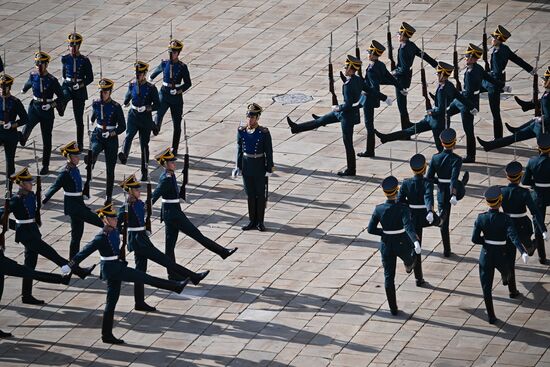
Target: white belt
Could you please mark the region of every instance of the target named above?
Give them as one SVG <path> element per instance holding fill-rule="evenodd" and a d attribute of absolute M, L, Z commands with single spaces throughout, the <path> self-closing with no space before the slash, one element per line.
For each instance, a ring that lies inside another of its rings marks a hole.
<path fill-rule="evenodd" d="M 82 196 L 82 192 L 64 192 L 64 195 L 67 196 L 77 197 L 78 196 Z"/>
<path fill-rule="evenodd" d="M 535 186 L 538 187 L 544 187 L 542 188 L 550 187 L 550 183 L 535 183 Z"/>
<path fill-rule="evenodd" d="M 118 260 L 118 256 L 116 255 L 112 256 L 105 257 L 101 256 L 100 255 L 100 260 L 103 261 L 109 261 Z"/>
<path fill-rule="evenodd" d="M 181 87 L 185 84 L 183 83 L 177 84 L 173 86 L 172 87 L 172 83 L 170 83 L 162 82 L 162 85 L 166 87 L 172 88 L 173 89 Z"/>
<path fill-rule="evenodd" d="M 145 230 L 145 226 L 141 226 L 143 227 L 128 227 L 127 231 L 130 232 L 134 232 L 143 231 Z"/>
<path fill-rule="evenodd" d="M 33 99 L 37 101 L 46 103 L 50 103 L 54 101 L 54 99 L 47 99 L 34 96 L 33 95 Z"/>
<path fill-rule="evenodd" d="M 117 129 L 116 128 L 116 126 L 105 126 L 105 130 L 109 130 L 109 131 Z M 98 123 L 96 124 L 96 128 L 103 129 L 103 125 L 102 125 Z"/>
<path fill-rule="evenodd" d="M 527 212 L 525 212 L 523 213 L 516 214 L 512 213 L 505 213 L 507 214 L 512 218 L 519 218 L 527 216 Z"/>
<path fill-rule="evenodd" d="M 64 81 L 69 82 L 75 82 L 75 79 L 71 78 L 66 78 L 68 77 L 64 78 Z M 76 82 L 81 82 L 84 80 L 80 79 L 76 79 Z"/>
<path fill-rule="evenodd" d="M 441 183 L 450 183 L 451 181 L 451 179 L 446 179 L 438 178 L 438 182 Z"/>
<path fill-rule="evenodd" d="M 22 220 L 16 219 L 16 224 L 25 224 L 34 223 L 35 221 L 35 219 L 33 218 L 29 219 L 26 219 Z"/>
<path fill-rule="evenodd" d="M 405 229 L 400 229 L 398 230 L 391 230 L 389 231 L 383 230 L 384 235 L 385 234 L 398 234 L 405 233 Z"/>
<path fill-rule="evenodd" d="M 138 107 L 134 106 L 131 102 L 130 107 L 130 108 L 136 110 L 136 112 L 138 108 L 143 107 L 148 107 L 146 106 L 142 106 Z M 148 112 L 146 108 L 146 111 L 142 111 L 144 112 Z"/>
<path fill-rule="evenodd" d="M 479 95 L 480 94 L 480 90 L 478 90 L 471 93 L 474 95 Z"/>
<path fill-rule="evenodd" d="M 409 207 L 415 209 L 426 209 L 425 205 L 415 204 L 409 204 Z"/>
<path fill-rule="evenodd" d="M 162 203 L 178 203 L 181 201 L 178 199 L 162 199 Z"/>
<path fill-rule="evenodd" d="M 495 245 L 506 245 L 506 241 L 497 241 L 489 240 L 485 239 L 484 241 L 486 244 Z"/>
<path fill-rule="evenodd" d="M 250 158 L 262 158 L 265 156 L 262 152 L 262 154 L 255 154 L 243 153 L 244 156 Z"/>

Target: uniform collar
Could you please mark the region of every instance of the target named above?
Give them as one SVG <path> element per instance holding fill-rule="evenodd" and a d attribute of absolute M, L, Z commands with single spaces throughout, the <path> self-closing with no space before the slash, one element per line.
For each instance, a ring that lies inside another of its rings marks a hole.
<path fill-rule="evenodd" d="M 395 199 L 388 199 L 384 202 L 390 204 L 394 204 L 398 201 Z"/>
<path fill-rule="evenodd" d="M 508 184 L 508 187 L 518 187 L 519 185 L 519 183 L 515 183 L 511 182 Z"/>

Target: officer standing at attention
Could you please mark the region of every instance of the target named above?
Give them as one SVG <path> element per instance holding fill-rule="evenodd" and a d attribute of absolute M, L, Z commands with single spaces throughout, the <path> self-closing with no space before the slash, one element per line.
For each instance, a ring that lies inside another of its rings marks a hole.
<path fill-rule="evenodd" d="M 461 181 L 459 177 L 462 164 L 462 158 L 453 152 L 456 142 L 456 131 L 450 128 L 443 131 L 440 136 L 441 143 L 444 148 L 442 152 L 436 154 L 432 157 L 427 174 L 428 179 L 438 183 L 438 193 L 437 195 L 439 215 L 441 220 L 440 229 L 445 257 L 450 257 L 451 253 L 449 226 L 451 207 L 457 204 L 465 195 L 465 187 L 469 179 L 469 174 L 466 170 Z"/>
<path fill-rule="evenodd" d="M 80 149 L 76 142 L 72 141 L 64 146 L 60 149 L 61 153 L 67 160 L 66 166 L 59 172 L 56 180 L 46 193 L 42 203 L 46 204 L 56 192 L 63 188 L 64 192 L 64 214 L 69 216 L 71 227 L 71 238 L 69 252 L 70 258 L 74 257 L 79 250 L 85 222 L 101 228 L 103 225 L 102 221 L 85 205 L 82 193 L 83 186 L 78 164 L 80 160 Z"/>
<path fill-rule="evenodd" d="M 533 255 L 535 248 L 532 240 L 533 230 L 533 224 L 527 213 L 528 207 L 536 227 L 546 238 L 547 234 L 547 229 L 544 223 L 544 220 L 531 195 L 530 190 L 519 185 L 523 174 L 523 167 L 519 161 L 512 161 L 505 167 L 507 179 L 511 182 L 507 186 L 501 187 L 502 197 L 502 210 L 511 218 L 518 235 L 519 240 L 529 256 Z M 514 244 L 508 241 L 507 246 L 510 274 L 508 281 L 509 292 L 510 298 L 515 298 L 520 294 L 516 287 L 515 276 L 515 267 L 516 253 Z"/>
<path fill-rule="evenodd" d="M 4 150 L 6 162 L 6 176 L 8 177 L 15 173 L 15 155 L 19 137 L 17 128 L 26 124 L 28 120 L 28 115 L 21 101 L 10 93 L 14 78 L 4 73 L 0 78 L 0 121 L 1 125 L 0 130 L 0 145 L 4 145 Z"/>
<path fill-rule="evenodd" d="M 196 285 L 209 274 L 209 271 L 196 273 L 170 260 L 168 256 L 158 250 L 149 238 L 150 233 L 146 232 L 145 215 L 145 204 L 140 198 L 141 193 L 140 188 L 140 182 L 136 180 L 135 175 L 132 175 L 125 180 L 120 185 L 127 193 L 128 214 L 127 212 L 128 253 L 134 251 L 135 257 L 135 269 L 145 273 L 147 270 L 147 263 L 149 259 L 168 269 L 171 279 L 178 280 L 190 279 Z M 139 311 L 153 312 L 157 309 L 147 304 L 144 299 L 144 284 L 136 282 L 134 286 L 135 309 Z M 118 218 L 119 224 L 124 223 L 125 206 L 122 206 L 119 210 Z"/>
<path fill-rule="evenodd" d="M 537 139 L 537 143 L 540 154 L 529 159 L 522 181 L 523 186 L 531 186 L 533 199 L 537 206 L 541 214 L 543 224 L 546 214 L 546 209 L 550 204 L 550 160 L 549 156 L 550 150 L 550 135 L 547 133 L 539 135 Z M 548 237 L 546 233 L 541 231 L 538 227 L 535 227 L 535 238 L 540 264 L 547 264 L 545 245 L 545 241 Z"/>
<path fill-rule="evenodd" d="M 453 66 L 440 61 L 437 65 L 437 71 L 439 83 L 435 93 L 435 107 L 427 112 L 426 116 L 421 120 L 410 127 L 403 130 L 386 134 L 381 133 L 375 130 L 376 135 L 378 136 L 383 144 L 387 142 L 398 140 L 407 140 L 413 135 L 432 130 L 435 146 L 440 153 L 443 149 L 439 137 L 441 133 L 446 127 L 446 110 L 451 104 L 454 99 L 458 99 L 474 116 L 478 112 L 471 101 L 465 98 L 448 79 L 454 69 Z"/>
<path fill-rule="evenodd" d="M 123 344 L 124 341 L 115 337 L 112 332 L 115 307 L 119 299 L 122 282 L 140 283 L 144 283 L 160 289 L 164 289 L 177 293 L 181 293 L 189 280 L 177 281 L 173 281 L 154 277 L 133 268 L 127 266 L 127 262 L 121 256 L 120 239 L 120 234 L 117 228 L 117 213 L 110 204 L 96 211 L 98 215 L 104 225 L 102 229 L 71 261 L 71 266 L 76 266 L 97 250 L 100 254 L 101 264 L 101 279 L 107 282 L 107 292 L 105 309 L 103 314 L 102 331 L 102 342 L 112 344 Z"/>
<path fill-rule="evenodd" d="M 368 227 L 368 233 L 375 235 L 381 236 L 380 252 L 384 269 L 385 287 L 388 303 L 392 315 L 397 315 L 398 309 L 396 300 L 395 283 L 394 284 L 397 257 L 403 260 L 407 273 L 412 272 L 418 257 L 414 255 L 421 253 L 421 247 L 411 221 L 411 215 L 408 207 L 404 204 L 397 202 L 398 186 L 398 181 L 394 176 L 389 176 L 382 181 L 382 188 L 387 199 L 385 203 L 377 205 L 371 217 Z M 379 223 L 382 228 L 378 228 Z M 412 245 L 414 242 L 414 251 Z"/>
<path fill-rule="evenodd" d="M 181 124 L 183 112 L 183 95 L 192 85 L 189 71 L 187 65 L 178 58 L 183 47 L 183 42 L 174 39 L 170 41 L 168 48 L 169 59 L 161 62 L 152 72 L 149 78 L 149 82 L 152 82 L 154 78 L 162 72 L 163 74 L 163 80 L 160 92 L 160 106 L 157 112 L 156 119 L 157 131 L 160 131 L 163 118 L 168 109 L 170 110 L 174 127 L 173 132 L 172 148 L 174 149 L 174 155 L 178 155 L 177 154 L 181 133 Z"/>
<path fill-rule="evenodd" d="M 93 157 L 92 167 L 94 166 L 101 151 L 105 151 L 106 175 L 106 198 L 105 205 L 112 200 L 112 195 L 114 183 L 114 175 L 117 157 L 117 152 L 119 147 L 118 136 L 126 130 L 125 118 L 120 104 L 110 98 L 115 83 L 111 80 L 103 77 L 98 84 L 100 95 L 100 99 L 93 101 L 91 121 L 96 123 L 90 138 Z M 85 163 L 90 165 L 90 162 Z"/>
<path fill-rule="evenodd" d="M 63 93 L 57 78 L 46 71 L 51 57 L 43 51 L 39 51 L 35 53 L 34 59 L 37 71 L 31 73 L 21 92 L 23 95 L 32 87 L 33 99 L 30 103 L 28 109 L 29 122 L 25 125 L 21 133 L 19 142 L 24 147 L 30 135 L 35 126 L 40 123 L 43 144 L 42 167 L 40 171 L 40 175 L 47 175 L 49 172 L 49 166 L 52 148 L 52 135 L 54 120 L 55 118 L 53 109 L 57 108 L 60 116 L 63 116 L 65 107 Z M 58 97 L 54 100 L 54 94 Z"/>
<path fill-rule="evenodd" d="M 509 216 L 499 211 L 502 201 L 502 194 L 499 186 L 491 186 L 485 193 L 485 198 L 489 207 L 488 211 L 479 214 L 475 222 L 472 237 L 472 242 L 483 246 L 480 252 L 479 263 L 479 269 L 481 285 L 490 325 L 497 322 L 494 310 L 492 296 L 492 287 L 495 268 L 499 271 L 504 279 L 508 279 L 510 270 L 508 256 L 509 246 L 506 245 L 508 240 L 521 252 L 524 263 L 527 263 L 528 256 L 520 242 L 512 221 Z"/>
<path fill-rule="evenodd" d="M 150 136 L 152 131 L 157 131 L 157 126 L 154 122 L 152 116 L 152 111 L 157 111 L 160 104 L 157 88 L 152 84 L 146 81 L 146 76 L 149 65 L 141 61 L 137 61 L 134 65 L 136 76 L 136 81 L 129 82 L 129 87 L 124 100 L 125 107 L 131 106 L 128 115 L 127 128 L 122 150 L 118 155 L 119 159 L 122 164 L 126 164 L 133 139 L 139 131 L 139 136 L 141 151 L 141 181 L 147 181 L 148 177 L 147 169 L 149 160 L 149 146 Z"/>
<path fill-rule="evenodd" d="M 63 82 L 62 87 L 66 105 L 71 99 L 73 102 L 73 112 L 75 120 L 77 135 L 76 139 L 79 147 L 83 149 L 84 123 L 83 119 L 85 104 L 88 96 L 86 87 L 94 81 L 93 72 L 91 63 L 88 57 L 82 55 L 79 50 L 83 40 L 82 36 L 75 32 L 69 34 L 67 38 L 69 54 L 62 56 L 61 60 L 62 64 L 62 72 Z"/>
<path fill-rule="evenodd" d="M 161 220 L 165 222 L 165 232 L 166 236 L 165 245 L 165 254 L 175 263 L 175 248 L 178 237 L 180 231 L 192 238 L 206 248 L 225 259 L 233 254 L 238 248 L 228 249 L 218 244 L 214 241 L 204 236 L 201 232 L 187 217 L 180 207 L 179 188 L 176 179 L 175 171 L 176 167 L 176 157 L 169 147 L 155 157 L 156 161 L 166 170 L 159 176 L 159 183 L 152 195 L 152 199 L 153 205 L 158 199 L 162 198 Z M 169 277 L 171 280 L 171 275 L 169 271 Z"/>
<path fill-rule="evenodd" d="M 344 104 L 332 106 L 332 111 L 314 120 L 299 124 L 295 123 L 287 115 L 287 122 L 293 134 L 305 131 L 309 131 L 328 124 L 340 122 L 342 130 L 344 144 L 346 152 L 347 167 L 345 170 L 338 172 L 339 176 L 356 176 L 356 164 L 355 151 L 353 145 L 353 129 L 355 125 L 360 123 L 360 114 L 359 110 L 362 104 L 362 91 L 364 88 L 364 81 L 355 73 L 360 69 L 362 64 L 361 60 L 348 54 L 345 64 L 345 72 L 346 80 L 343 85 L 342 92 L 344 99 Z M 383 100 L 388 99 L 384 94 Z"/>
<path fill-rule="evenodd" d="M 380 90 L 380 85 L 394 85 L 399 91 L 399 84 L 397 80 L 387 69 L 384 63 L 378 60 L 385 50 L 385 47 L 377 41 L 373 40 L 367 51 L 370 63 L 366 69 L 364 80 L 365 84 L 366 100 L 363 108 L 365 120 L 365 124 L 367 133 L 366 150 L 357 154 L 358 157 L 375 157 L 375 151 L 374 118 L 374 109 L 380 107 L 380 100 L 378 97 Z M 390 106 L 393 100 L 387 97 L 386 102 Z M 400 90 L 399 93 L 407 93 L 406 91 Z M 368 93 L 373 90 L 377 93 Z"/>
<path fill-rule="evenodd" d="M 421 57 L 435 69 L 438 65 L 437 61 L 421 50 L 415 43 L 410 40 L 416 31 L 412 26 L 407 23 L 403 22 L 400 27 L 398 35 L 400 44 L 397 55 L 397 65 L 393 73 L 399 83 L 396 86 L 396 97 L 401 119 L 401 126 L 402 130 L 406 129 L 411 126 L 410 120 L 407 107 L 407 93 L 401 93 L 402 88 L 407 89 L 410 87 L 412 78 L 413 71 L 412 69 L 415 57 Z"/>
<path fill-rule="evenodd" d="M 233 177 L 242 174 L 244 186 L 248 201 L 249 223 L 241 229 L 245 231 L 256 228 L 260 231 L 265 231 L 264 220 L 267 198 L 267 180 L 274 170 L 272 140 L 268 128 L 259 125 L 259 119 L 263 109 L 256 103 L 251 103 L 247 109 L 247 125 L 238 127 L 237 140 L 237 166 L 233 172 Z"/>
<path fill-rule="evenodd" d="M 432 181 L 425 178 L 424 175 L 426 172 L 427 166 L 425 157 L 421 154 L 415 154 L 410 160 L 410 166 L 414 174 L 412 178 L 405 179 L 400 187 L 398 197 L 399 202 L 407 204 L 410 210 L 412 223 L 419 242 L 422 243 L 423 228 L 433 225 L 439 225 L 440 219 L 434 211 L 434 203 L 433 194 L 434 186 Z M 421 254 L 418 254 L 414 271 L 417 286 L 421 287 L 424 283 L 421 261 Z"/>
<path fill-rule="evenodd" d="M 512 34 L 502 26 L 498 25 L 495 31 L 491 33 L 493 49 L 490 62 L 491 68 L 491 76 L 505 84 L 505 71 L 508 61 L 511 61 L 533 75 L 537 72 L 534 68 L 517 55 L 504 43 Z M 483 86 L 488 92 L 488 96 L 490 109 L 493 116 L 494 139 L 502 138 L 503 134 L 503 127 L 500 112 L 500 98 L 502 90 L 502 85 L 495 85 L 485 79 Z"/>

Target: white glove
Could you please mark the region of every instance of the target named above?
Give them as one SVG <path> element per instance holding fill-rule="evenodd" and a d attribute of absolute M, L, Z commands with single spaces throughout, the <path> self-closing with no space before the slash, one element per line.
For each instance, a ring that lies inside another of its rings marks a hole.
<path fill-rule="evenodd" d="M 72 89 L 76 91 L 76 90 L 80 89 L 80 85 L 77 83 L 73 85 L 72 88 Z"/>
<path fill-rule="evenodd" d="M 45 105 L 41 105 L 43 106 L 41 107 L 43 111 L 47 111 L 50 110 L 51 106 L 50 104 L 43 104 Z"/>
<path fill-rule="evenodd" d="M 274 174 L 272 172 L 266 172 L 265 177 L 270 177 Z"/>
<path fill-rule="evenodd" d="M 146 230 L 146 234 L 149 238 L 152 234 L 150 231 Z"/>
<path fill-rule="evenodd" d="M 388 98 L 384 101 L 387 105 L 387 106 L 391 106 L 393 102 L 392 98 L 390 97 L 386 97 Z"/>
<path fill-rule="evenodd" d="M 479 112 L 478 109 L 474 108 L 471 110 L 470 109 L 470 113 L 474 116 L 476 116 L 478 113 Z"/>
<path fill-rule="evenodd" d="M 529 255 L 527 253 L 523 253 L 521 256 L 523 263 L 526 264 L 528 263 Z"/>
<path fill-rule="evenodd" d="M 407 96 L 408 94 L 408 90 L 409 89 L 405 88 L 400 91 L 400 92 L 403 96 Z"/>
<path fill-rule="evenodd" d="M 234 178 L 241 175 L 242 172 L 241 171 L 238 167 L 235 167 L 232 171 L 232 177 Z"/>
<path fill-rule="evenodd" d="M 142 107 L 138 107 L 137 110 L 139 113 L 145 112 L 146 110 L 146 106 L 140 106 Z"/>
<path fill-rule="evenodd" d="M 414 244 L 414 250 L 416 254 L 420 254 L 421 252 L 421 247 L 419 241 L 415 241 Z"/>
<path fill-rule="evenodd" d="M 149 76 L 147 79 L 148 82 L 152 83 L 153 81 L 153 79 Z"/>
<path fill-rule="evenodd" d="M 548 239 L 548 233 L 547 232 L 543 232 L 542 235 L 543 239 L 546 240 Z"/>
<path fill-rule="evenodd" d="M 22 94 L 26 94 L 26 90 L 25 92 L 23 89 L 19 92 Z"/>
<path fill-rule="evenodd" d="M 101 133 L 101 136 L 104 138 L 108 138 L 110 136 L 110 132 L 108 131 Z"/>
<path fill-rule="evenodd" d="M 332 111 L 334 112 L 338 112 L 340 111 L 340 107 L 337 105 L 333 105 L 332 107 Z"/>
<path fill-rule="evenodd" d="M 434 219 L 434 215 L 432 211 L 431 211 L 427 214 L 426 219 L 430 224 L 432 223 Z"/>
<path fill-rule="evenodd" d="M 61 267 L 61 270 L 62 274 L 67 275 L 71 273 L 72 271 L 72 270 L 69 265 L 66 264 Z"/>
<path fill-rule="evenodd" d="M 503 92 L 509 93 L 512 92 L 512 87 L 508 85 L 503 87 Z"/>
<path fill-rule="evenodd" d="M 170 92 L 171 95 L 176 95 L 177 94 L 177 90 L 175 89 L 171 89 Z"/>
<path fill-rule="evenodd" d="M 453 195 L 450 200 L 450 204 L 454 206 L 457 205 L 458 201 L 455 195 Z"/>
<path fill-rule="evenodd" d="M 534 121 L 538 123 L 541 123 L 542 122 L 542 118 L 539 116 L 538 116 L 534 118 Z"/>
<path fill-rule="evenodd" d="M 531 69 L 533 70 L 529 73 L 533 76 L 537 74 L 536 69 Z"/>
<path fill-rule="evenodd" d="M 10 123 L 12 122 L 7 122 L 3 124 L 3 128 L 6 130 L 11 129 L 12 124 Z"/>
<path fill-rule="evenodd" d="M 126 108 L 128 108 L 130 105 L 130 103 L 122 105 Z"/>
<path fill-rule="evenodd" d="M 363 90 L 362 92 L 361 90 L 361 95 L 366 96 L 367 96 L 367 92 Z"/>

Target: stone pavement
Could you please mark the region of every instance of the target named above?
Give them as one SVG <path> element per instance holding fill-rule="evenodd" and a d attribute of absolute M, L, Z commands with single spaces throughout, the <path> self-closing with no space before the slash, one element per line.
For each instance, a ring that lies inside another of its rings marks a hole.
<path fill-rule="evenodd" d="M 464 165 L 472 173 L 467 196 L 453 211 L 451 240 L 455 256 L 444 259 L 437 229 L 426 229 L 423 247 L 424 271 L 428 285 L 420 289 L 398 264 L 397 293 L 401 316 L 391 317 L 385 298 L 378 239 L 365 231 L 373 206 L 384 199 L 378 184 L 391 171 L 401 179 L 410 175 L 408 160 L 416 148 L 413 142 L 393 143 L 377 147 L 377 159 L 359 159 L 357 178 L 339 178 L 334 174 L 345 165 L 341 133 L 337 124 L 293 137 L 287 128 L 285 115 L 301 120 L 327 111 L 330 104 L 326 78 L 327 48 L 331 31 L 334 38 L 333 60 L 336 70 L 354 47 L 355 16 L 360 22 L 359 42 L 363 52 L 373 38 L 385 43 L 387 1 L 372 0 L 323 0 L 89 1 L 13 0 L 0 2 L 0 45 L 7 50 L 7 72 L 16 77 L 14 91 L 18 91 L 26 80 L 37 45 L 38 30 L 42 35 L 42 49 L 52 54 L 51 72 L 60 77 L 60 55 L 65 52 L 65 35 L 72 30 L 74 16 L 84 39 L 82 52 L 90 56 L 97 75 L 101 56 L 104 75 L 115 80 L 115 99 L 121 101 L 131 78 L 135 35 L 139 34 L 139 57 L 155 65 L 165 56 L 170 20 L 174 22 L 174 37 L 185 40 L 182 60 L 189 64 L 194 87 L 184 96 L 191 159 L 190 202 L 183 207 L 193 222 L 208 236 L 227 246 L 238 246 L 240 251 L 224 262 L 182 235 L 177 245 L 177 261 L 193 270 L 213 270 L 199 287 L 188 286 L 185 298 L 147 288 L 147 301 L 160 311 L 149 314 L 133 311 L 133 286 L 125 285 L 117 309 L 115 335 L 126 339 L 126 346 L 109 346 L 100 342 L 100 328 L 106 285 L 95 276 L 84 281 L 75 279 L 70 287 L 37 283 L 34 294 L 48 302 L 43 308 L 21 305 L 20 280 L 8 277 L 1 304 L 0 328 L 16 336 L 0 342 L 1 366 L 38 365 L 305 366 L 550 366 L 550 309 L 548 268 L 533 260 L 527 265 L 517 264 L 518 286 L 524 296 L 513 300 L 496 278 L 494 289 L 496 314 L 502 321 L 495 326 L 487 324 L 478 276 L 477 260 L 480 248 L 470 242 L 473 220 L 485 207 L 481 196 L 487 184 L 485 158 L 492 175 L 491 184 L 504 183 L 502 167 L 516 156 L 524 165 L 533 152 L 534 140 L 486 154 L 478 149 L 479 164 Z M 253 100 L 266 108 L 261 121 L 272 132 L 278 175 L 271 179 L 266 232 L 240 232 L 246 220 L 246 203 L 241 181 L 229 177 L 234 164 L 236 127 L 244 116 L 246 105 Z M 405 20 L 418 28 L 414 40 L 425 39 L 427 52 L 438 59 L 452 61 L 454 22 L 458 19 L 461 51 L 469 42 L 480 43 L 485 0 L 393 0 L 392 33 Z M 533 64 L 538 40 L 549 40 L 548 15 L 550 8 L 546 0 L 489 0 L 489 32 L 500 22 L 513 33 L 508 43 L 527 61 Z M 63 256 L 68 254 L 69 225 L 62 208 L 62 193 L 44 207 L 42 234 Z M 64 165 L 57 148 L 75 137 L 70 106 L 65 117 L 55 119 L 53 168 Z M 506 72 L 515 94 L 529 99 L 532 78 L 510 62 Z M 417 62 L 408 101 L 412 119 L 422 118 L 423 108 Z M 378 108 L 375 126 L 386 133 L 399 126 L 397 106 Z M 518 126 L 530 117 L 518 109 L 510 95 L 502 101 L 504 120 Z M 95 210 L 103 203 L 104 165 L 99 162 L 90 206 Z M 284 106 L 271 100 L 274 96 L 294 92 L 311 95 L 314 101 Z M 483 99 L 476 134 L 488 138 L 492 133 L 487 101 Z M 169 115 L 159 136 L 152 138 L 151 153 L 159 151 L 172 141 Z M 139 169 L 138 146 L 136 142 L 127 166 L 117 165 L 117 180 Z M 9 231 L 7 255 L 23 262 L 23 251 Z M 430 132 L 419 136 L 418 150 L 429 156 L 434 153 Z M 155 207 L 153 240 L 163 249 L 164 232 Z M 18 149 L 18 165 L 34 164 L 32 148 Z M 356 128 L 355 145 L 359 152 L 365 145 L 365 130 L 361 124 Z M 458 154 L 465 153 L 464 136 L 458 117 L 453 118 L 459 135 Z M 541 67 L 545 68 L 549 55 L 547 43 L 542 43 Z M 40 259 L 38 269 L 56 271 L 54 264 Z M 152 274 L 164 276 L 165 272 L 153 263 L 149 266 Z M 87 225 L 83 243 L 97 230 Z M 54 180 L 53 174 L 44 179 L 46 189 Z M 433 85 L 435 78 L 430 67 L 427 80 Z M 153 180 L 161 173 L 154 161 Z M 27 105 L 30 96 L 17 94 Z M 123 198 L 117 187 L 117 204 Z M 86 263 L 98 261 L 94 254 Z M 383 87 L 393 97 L 395 90 Z"/>

